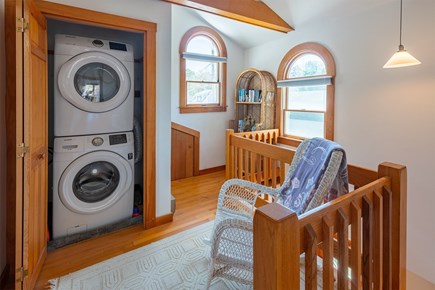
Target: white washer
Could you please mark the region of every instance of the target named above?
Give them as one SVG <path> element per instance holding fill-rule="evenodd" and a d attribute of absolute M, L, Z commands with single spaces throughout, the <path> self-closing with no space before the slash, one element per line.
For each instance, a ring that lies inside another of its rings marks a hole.
<path fill-rule="evenodd" d="M 57 238 L 96 228 L 104 225 L 113 223 L 126 218 L 131 217 L 133 209 L 134 189 L 134 158 L 133 154 L 134 148 L 133 133 L 127 132 L 124 133 L 55 138 L 54 143 L 53 170 L 53 238 Z"/>
<path fill-rule="evenodd" d="M 134 59 L 132 46 L 128 44 L 112 41 L 67 35 L 55 35 L 54 65 L 54 136 L 67 136 L 100 134 L 116 132 L 131 131 L 133 127 L 134 81 Z"/>

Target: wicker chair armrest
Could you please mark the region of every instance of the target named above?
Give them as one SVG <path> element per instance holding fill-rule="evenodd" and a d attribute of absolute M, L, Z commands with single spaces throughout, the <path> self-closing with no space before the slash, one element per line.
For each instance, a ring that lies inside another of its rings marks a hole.
<path fill-rule="evenodd" d="M 221 221 L 216 225 L 213 234 L 212 239 L 213 243 L 211 246 L 211 257 L 217 257 L 218 254 L 225 255 L 225 253 L 219 253 L 219 247 L 221 242 L 229 237 L 233 239 L 239 238 L 242 243 L 240 237 L 235 237 L 234 230 L 238 231 L 243 232 L 242 234 L 245 240 L 244 242 L 252 246 L 253 227 L 253 223 L 250 221 L 243 220 L 236 218 L 229 218 Z"/>
<path fill-rule="evenodd" d="M 278 193 L 278 190 L 270 187 L 244 180 L 238 179 L 230 179 L 223 184 L 220 191 L 218 201 L 218 211 L 222 209 L 236 212 L 238 211 L 243 212 L 248 216 L 253 214 L 254 206 L 257 199 L 259 195 L 263 194 L 267 194 L 276 197 Z"/>
<path fill-rule="evenodd" d="M 275 197 L 279 192 L 276 188 L 274 188 L 262 185 L 263 184 L 255 183 L 250 181 L 239 179 L 229 179 L 222 185 L 221 189 L 221 193 L 226 190 L 233 185 L 244 187 L 254 190 L 256 190 L 260 193 L 257 194 L 267 194 L 271 195 Z"/>

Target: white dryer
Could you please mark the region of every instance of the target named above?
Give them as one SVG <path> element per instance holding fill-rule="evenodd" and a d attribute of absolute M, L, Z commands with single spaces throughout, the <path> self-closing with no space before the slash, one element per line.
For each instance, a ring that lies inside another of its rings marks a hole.
<path fill-rule="evenodd" d="M 134 149 L 133 132 L 123 133 L 55 138 L 54 142 L 53 165 L 53 238 L 62 237 L 85 231 L 116 222 L 131 216 L 133 211 L 134 185 L 133 179 L 134 173 Z"/>
<path fill-rule="evenodd" d="M 67 35 L 55 35 L 54 65 L 54 133 L 55 137 L 66 136 L 100 134 L 116 132 L 131 131 L 133 127 L 134 101 L 134 59 L 132 46 L 128 44 L 112 41 Z"/>

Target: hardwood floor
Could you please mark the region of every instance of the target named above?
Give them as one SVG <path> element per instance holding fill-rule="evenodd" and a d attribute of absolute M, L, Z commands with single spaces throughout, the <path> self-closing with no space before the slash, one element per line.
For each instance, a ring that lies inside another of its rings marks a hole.
<path fill-rule="evenodd" d="M 214 219 L 217 202 L 217 198 L 220 187 L 225 180 L 225 171 L 220 171 L 214 173 L 178 180 L 172 182 L 172 193 L 176 199 L 176 210 L 174 215 L 173 222 L 148 230 L 144 230 L 141 225 L 134 226 L 109 234 L 96 238 L 91 239 L 53 251 L 48 253 L 47 258 L 38 279 L 35 289 L 46 289 L 48 280 L 57 277 L 62 276 L 102 261 L 156 241 Z"/>

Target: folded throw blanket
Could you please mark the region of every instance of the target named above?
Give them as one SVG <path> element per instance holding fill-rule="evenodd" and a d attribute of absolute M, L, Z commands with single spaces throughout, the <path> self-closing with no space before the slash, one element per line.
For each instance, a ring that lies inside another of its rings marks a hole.
<path fill-rule="evenodd" d="M 302 158 L 291 175 L 289 183 L 284 185 L 277 202 L 299 214 L 304 212 L 315 195 L 318 188 L 330 161 L 333 152 L 338 150 L 343 152 L 343 156 L 338 170 L 332 183 L 329 188 L 328 192 L 323 192 L 325 201 L 329 201 L 339 196 L 348 192 L 348 179 L 346 158 L 344 150 L 338 143 L 321 138 L 313 138 L 308 141 L 309 143 L 303 154 Z"/>

